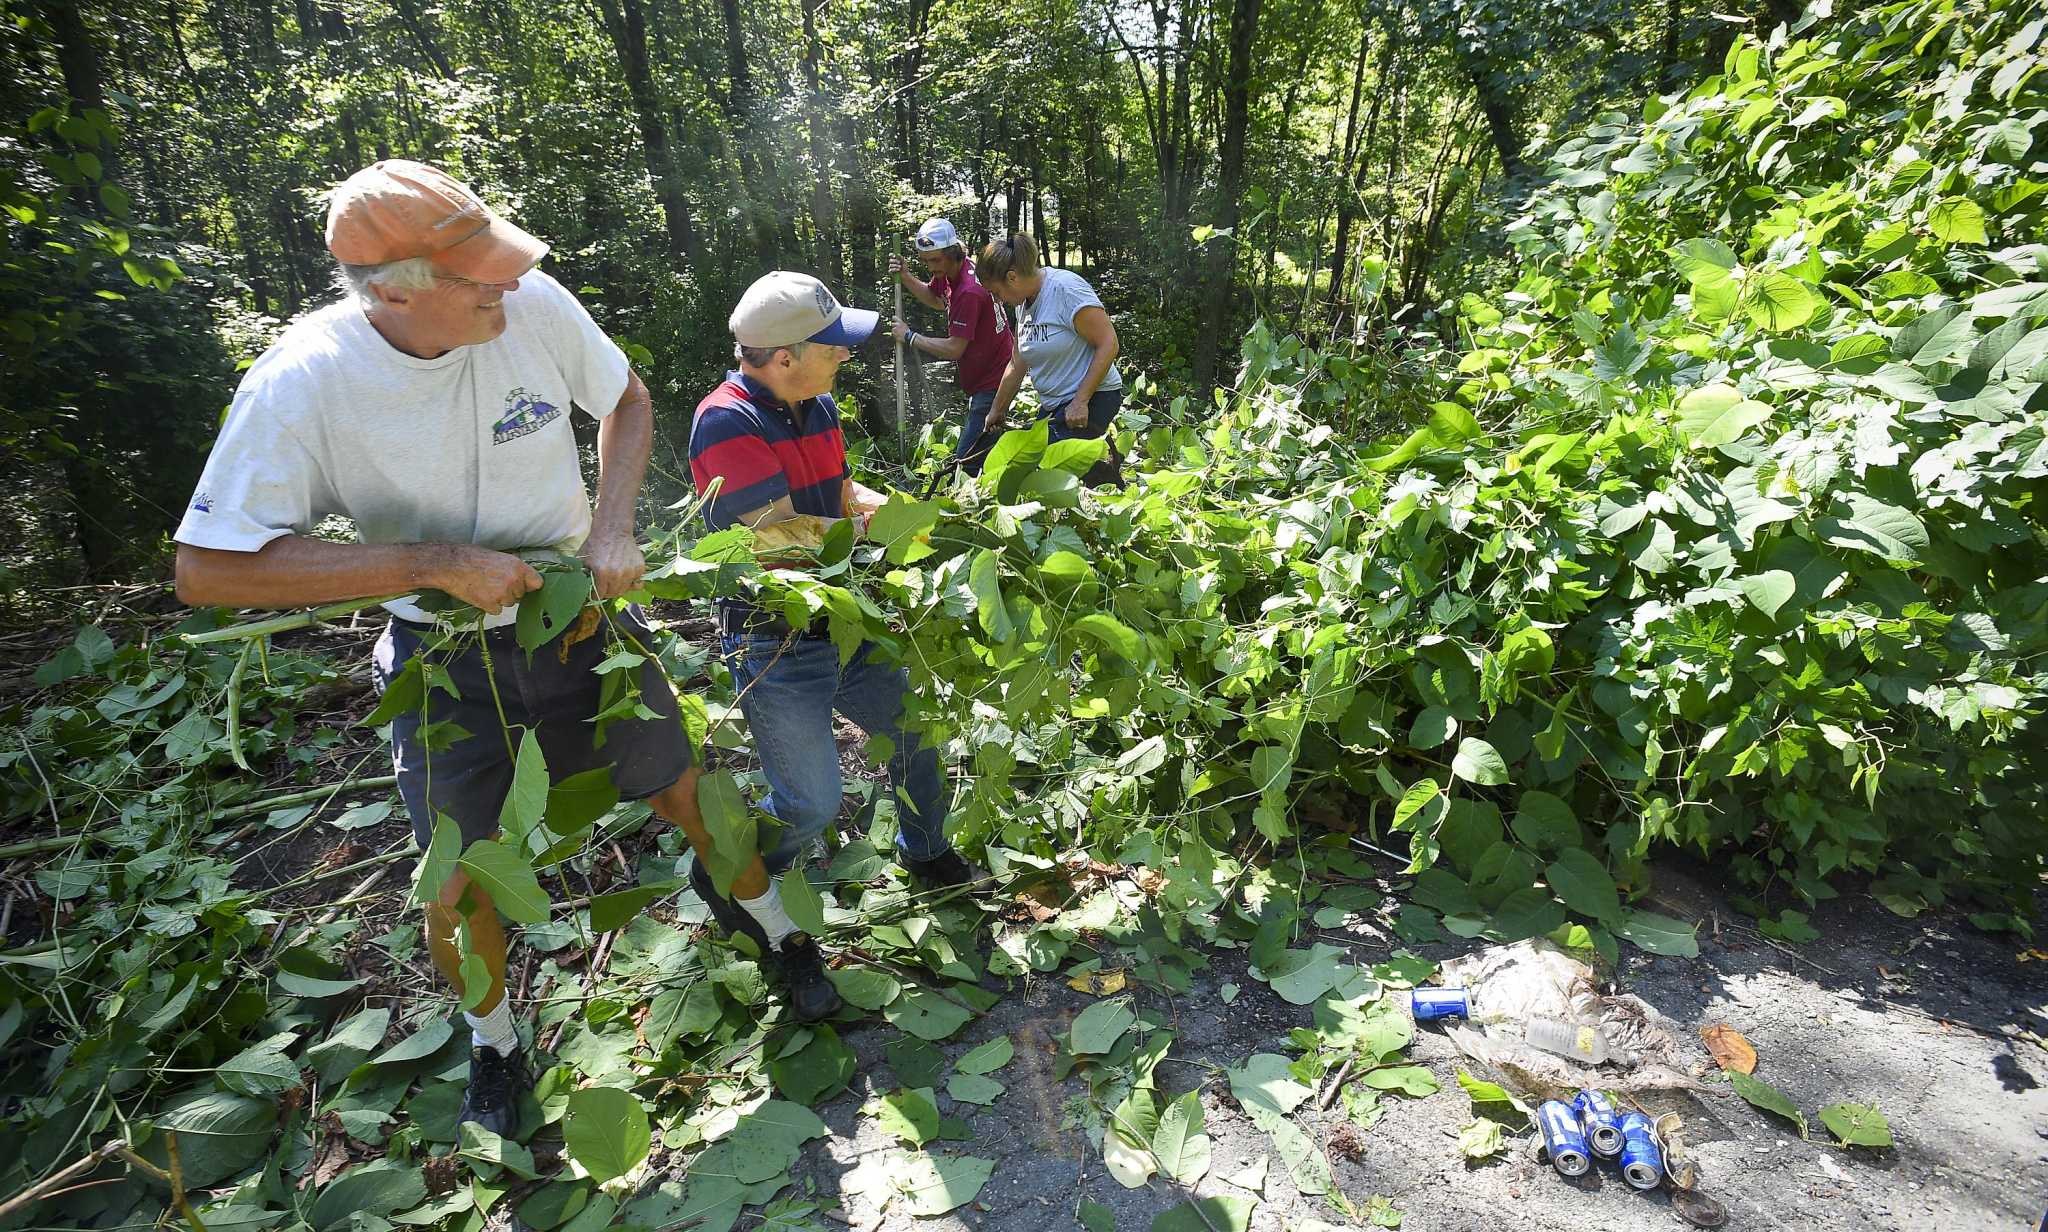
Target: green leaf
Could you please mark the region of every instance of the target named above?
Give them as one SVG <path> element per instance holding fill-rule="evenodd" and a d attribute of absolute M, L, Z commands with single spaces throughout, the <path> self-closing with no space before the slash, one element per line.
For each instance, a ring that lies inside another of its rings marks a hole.
<path fill-rule="evenodd" d="M 502 804 L 498 825 L 506 845 L 515 851 L 520 849 L 527 834 L 545 816 L 549 794 L 549 778 L 544 757 L 534 728 L 530 726 L 523 730 L 514 765 L 511 785 Z"/>
<path fill-rule="evenodd" d="M 347 1227 L 357 1213 L 374 1220 L 417 1205 L 427 1195 L 423 1170 L 408 1161 L 380 1160 L 348 1170 L 320 1189 L 307 1208 L 306 1223 L 318 1232 Z M 211 1183 L 194 1180 L 185 1142 L 181 1134 L 181 1159 L 189 1184 Z"/>
<path fill-rule="evenodd" d="M 1891 353 L 1896 359 L 1918 368 L 1924 368 L 1948 359 L 1974 332 L 1974 318 L 1959 305 L 1951 303 L 1919 316 L 1902 327 L 1892 340 Z"/>
<path fill-rule="evenodd" d="M 1775 619 L 1779 611 L 1796 593 L 1798 583 L 1793 574 L 1783 570 L 1770 570 L 1762 573 L 1742 577 L 1737 584 L 1750 603 L 1766 616 Z"/>
<path fill-rule="evenodd" d="M 791 920 L 801 931 L 814 938 L 823 935 L 825 930 L 824 905 L 819 891 L 809 883 L 800 862 L 785 872 L 780 883 L 782 903 Z"/>
<path fill-rule="evenodd" d="M 1629 908 L 1620 924 L 1613 926 L 1616 933 L 1650 953 L 1666 956 L 1690 958 L 1698 958 L 1697 925 L 1685 923 L 1664 915 Z"/>
<path fill-rule="evenodd" d="M 1935 204 L 1929 212 L 1929 226 L 1935 237 L 1944 243 L 1988 244 L 1984 213 L 1981 207 L 1967 198 L 1947 198 Z"/>
<path fill-rule="evenodd" d="M 983 548 L 975 557 L 969 572 L 969 586 L 976 600 L 980 626 L 996 643 L 1007 643 L 1015 631 L 1005 606 L 999 582 L 998 555 L 993 549 Z"/>
<path fill-rule="evenodd" d="M 956 1063 L 956 1069 L 962 1072 L 974 1074 L 990 1073 L 1010 1063 L 1014 1055 L 1014 1045 L 1008 1036 L 998 1036 L 963 1055 Z"/>
<path fill-rule="evenodd" d="M 697 1038 L 708 1034 L 717 1024 L 721 1015 L 716 994 L 710 982 L 701 980 L 684 988 L 665 989 L 653 998 L 641 1030 L 653 1052 L 658 1056 L 677 1040 Z"/>
<path fill-rule="evenodd" d="M 912 1145 L 920 1147 L 937 1137 L 940 1125 L 940 1117 L 936 1106 L 925 1091 L 905 1088 L 883 1095 L 875 1101 L 875 1113 L 881 1129 Z"/>
<path fill-rule="evenodd" d="M 1151 1141 L 1151 1151 L 1163 1172 L 1182 1184 L 1193 1185 L 1208 1172 L 1211 1160 L 1211 1140 L 1203 1133 L 1204 1115 L 1198 1091 L 1190 1090 L 1169 1104 L 1160 1116 L 1158 1128 Z"/>
<path fill-rule="evenodd" d="M 1724 278 L 1738 263 L 1737 255 L 1723 243 L 1710 237 L 1701 237 L 1682 242 L 1670 251 L 1679 274 L 1691 282 Z"/>
<path fill-rule="evenodd" d="M 1457 1141 L 1459 1152 L 1467 1159 L 1476 1160 L 1488 1158 L 1506 1149 L 1502 1123 L 1483 1116 L 1467 1122 L 1460 1130 Z"/>
<path fill-rule="evenodd" d="M 1676 422 L 1679 429 L 1692 445 L 1699 448 L 1714 448 L 1731 443 L 1770 417 L 1772 408 L 1761 402 L 1745 398 L 1733 387 L 1722 383 L 1691 389 L 1678 401 Z"/>
<path fill-rule="evenodd" d="M 1807 1123 L 1804 1115 L 1788 1097 L 1774 1087 L 1751 1075 L 1732 1070 L 1722 1070 L 1737 1094 L 1755 1107 L 1782 1117 L 1796 1126 L 1802 1138 L 1807 1136 Z"/>
<path fill-rule="evenodd" d="M 495 840 L 486 839 L 470 844 L 457 863 L 491 899 L 498 912 L 514 922 L 532 924 L 547 921 L 551 902 L 539 885 L 533 867 L 514 850 Z"/>
<path fill-rule="evenodd" d="M 1441 1084 L 1429 1070 L 1421 1066 L 1410 1065 L 1378 1068 L 1366 1071 L 1361 1078 L 1367 1086 L 1380 1090 L 1398 1091 L 1412 1097 L 1427 1097 L 1441 1089 Z"/>
<path fill-rule="evenodd" d="M 453 1025 L 447 1018 L 437 1017 L 428 1021 L 405 1039 L 394 1044 L 375 1057 L 372 1064 L 383 1065 L 405 1063 L 431 1057 L 442 1048 L 453 1035 Z"/>
<path fill-rule="evenodd" d="M 955 1073 L 947 1080 L 947 1093 L 955 1102 L 978 1105 L 990 1105 L 1005 1089 L 1004 1084 L 985 1075 L 968 1073 Z"/>
<path fill-rule="evenodd" d="M 904 994 L 882 1010 L 884 1018 L 898 1029 L 922 1039 L 934 1041 L 949 1038 L 973 1017 L 972 1011 L 935 991 L 923 988 L 905 990 Z"/>
<path fill-rule="evenodd" d="M 1145 660 L 1144 643 L 1137 633 L 1113 617 L 1100 613 L 1091 613 L 1073 622 L 1070 627 L 1095 639 L 1106 649 L 1133 664 L 1140 664 Z"/>
<path fill-rule="evenodd" d="M 886 972 L 858 967 L 827 970 L 827 976 L 847 1003 L 863 1010 L 879 1011 L 892 1002 L 901 994 L 902 984 Z"/>
<path fill-rule="evenodd" d="M 493 983 L 488 965 L 480 954 L 470 952 L 462 955 L 458 968 L 458 982 L 461 992 L 459 1003 L 464 1012 L 474 1012 L 489 993 Z"/>
<path fill-rule="evenodd" d="M 1106 1053 L 1136 1022 L 1136 1015 L 1125 998 L 1095 1002 L 1075 1017 L 1069 1035 L 1070 1051 L 1077 1055 Z"/>
<path fill-rule="evenodd" d="M 1479 785 L 1496 786 L 1508 783 L 1510 779 L 1508 768 L 1500 753 L 1489 742 L 1476 738 L 1468 737 L 1461 740 L 1452 765 L 1453 774 L 1458 778 Z"/>
<path fill-rule="evenodd" d="M 928 540 L 920 540 L 936 526 L 942 512 L 938 504 L 912 500 L 899 493 L 892 495 L 874 515 L 867 528 L 867 539 L 884 545 L 886 558 L 893 564 L 909 564 L 932 554 Z"/>
<path fill-rule="evenodd" d="M 520 1179 L 535 1180 L 538 1175 L 531 1151 L 521 1144 L 501 1136 L 472 1121 L 461 1123 L 458 1155 L 483 1166 L 484 1179 L 495 1179 L 501 1169 L 511 1172 Z"/>
<path fill-rule="evenodd" d="M 515 634 L 519 646 L 530 654 L 558 637 L 572 625 L 591 597 L 592 581 L 590 574 L 580 566 L 541 571 L 542 585 L 521 598 L 517 610 Z"/>
<path fill-rule="evenodd" d="M 1513 833 L 1524 845 L 1539 851 L 1556 851 L 1583 846 L 1584 836 L 1573 810 L 1565 800 L 1547 791 L 1532 789 L 1523 792 L 1518 801 L 1518 810 L 1512 824 Z"/>
<path fill-rule="evenodd" d="M 891 1069 L 906 1087 L 926 1087 L 935 1083 L 944 1067 L 945 1060 L 942 1054 L 928 1042 L 908 1036 L 899 1036 L 886 1045 L 885 1054 Z"/>
<path fill-rule="evenodd" d="M 219 1064 L 214 1072 L 221 1085 L 232 1092 L 255 1097 L 273 1097 L 301 1085 L 300 1067 L 285 1055 L 279 1042 L 294 1038 L 288 1034 L 258 1044 Z"/>
<path fill-rule="evenodd" d="M 563 1128 L 564 1146 L 572 1158 L 599 1184 L 629 1173 L 649 1156 L 651 1142 L 649 1118 L 643 1105 L 631 1093 L 616 1087 L 595 1086 L 578 1089 L 569 1094 Z"/>
<path fill-rule="evenodd" d="M 1212 1196 L 1188 1201 L 1156 1216 L 1150 1224 L 1150 1232 L 1246 1232 L 1257 1203 L 1256 1199 L 1233 1196 Z"/>
<path fill-rule="evenodd" d="M 462 843 L 459 825 L 448 815 L 436 812 L 428 848 L 417 866 L 415 885 L 416 899 L 423 904 L 436 902 L 441 889 L 458 866 Z"/>
<path fill-rule="evenodd" d="M 1876 1107 L 1844 1102 L 1823 1107 L 1818 1115 L 1827 1128 L 1845 1145 L 1875 1148 L 1891 1148 L 1894 1144 L 1887 1118 Z"/>
<path fill-rule="evenodd" d="M 1605 922 L 1615 920 L 1620 914 L 1621 906 L 1616 884 L 1606 868 L 1583 848 L 1571 848 L 1564 851 L 1546 870 L 1546 878 L 1556 894 L 1568 907 L 1586 917 Z"/>
<path fill-rule="evenodd" d="M 1116 1223 L 1113 1210 L 1091 1199 L 1083 1198 L 1079 1203 L 1075 1217 L 1077 1222 L 1088 1232 L 1116 1232 Z"/>
<path fill-rule="evenodd" d="M 1412 785 L 1405 791 L 1394 812 L 1391 825 L 1396 830 L 1404 830 L 1411 819 L 1423 814 L 1425 808 L 1437 802 L 1442 790 L 1434 779 L 1425 778 Z"/>
<path fill-rule="evenodd" d="M 619 802 L 619 795 L 609 766 L 600 766 L 565 778 L 547 788 L 543 820 L 548 831 L 563 838 L 579 836 Z"/>
<path fill-rule="evenodd" d="M 1929 533 L 1918 517 L 1906 509 L 1880 501 L 1861 492 L 1849 490 L 1838 492 L 1832 515 L 1815 520 L 1814 529 L 1823 541 L 1836 546 L 1863 551 L 1897 562 L 1916 564 L 1929 544 Z"/>
<path fill-rule="evenodd" d="M 668 896 L 681 887 L 682 881 L 672 880 L 641 885 L 625 890 L 593 896 L 589 910 L 589 927 L 600 934 L 624 927 L 643 912 L 647 906 Z"/>
<path fill-rule="evenodd" d="M 769 1074 L 776 1088 L 797 1104 L 812 1105 L 845 1087 L 855 1073 L 857 1062 L 852 1050 L 843 1043 L 834 1029 L 823 1023 L 808 1028 L 812 1033 L 810 1040 L 793 1054 L 779 1057 L 769 1063 Z"/>
<path fill-rule="evenodd" d="M 286 970 L 280 970 L 274 979 L 278 988 L 288 995 L 311 998 L 335 996 L 348 992 L 362 983 L 362 977 L 339 980 L 317 978 Z"/>
<path fill-rule="evenodd" d="M 1078 476 L 1083 475 L 1106 456 L 1108 444 L 1106 437 L 1070 438 L 1050 443 L 1039 465 L 1046 470 L 1059 470 Z"/>
<path fill-rule="evenodd" d="M 899 1184 L 913 1214 L 924 1219 L 945 1214 L 974 1200 L 986 1183 L 995 1166 L 995 1160 L 966 1156 L 941 1156 L 921 1154 L 907 1161 L 899 1174 Z"/>
<path fill-rule="evenodd" d="M 425 699 L 425 680 L 423 658 L 416 656 L 407 661 L 402 669 L 385 687 L 376 707 L 359 722 L 359 726 L 371 728 L 381 727 L 401 714 L 417 711 Z"/>
<path fill-rule="evenodd" d="M 722 894 L 730 895 L 733 882 L 750 866 L 757 855 L 757 823 L 729 769 L 720 769 L 699 776 L 697 791 L 699 810 L 713 843 L 707 867 L 715 888 Z"/>
<path fill-rule="evenodd" d="M 1418 715 L 1411 727 L 1409 742 L 1411 747 L 1421 750 L 1433 749 L 1443 744 L 1456 734 L 1459 723 L 1447 708 L 1433 706 L 1425 709 Z"/>
<path fill-rule="evenodd" d="M 1792 275 L 1779 271 L 1771 271 L 1749 281 L 1744 288 L 1744 308 L 1752 323 L 1762 328 L 1780 332 L 1796 328 L 1811 318 L 1822 302 L 1807 285 Z"/>

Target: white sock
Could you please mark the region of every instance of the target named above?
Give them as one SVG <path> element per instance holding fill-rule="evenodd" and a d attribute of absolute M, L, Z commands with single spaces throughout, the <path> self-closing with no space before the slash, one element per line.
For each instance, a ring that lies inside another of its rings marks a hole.
<path fill-rule="evenodd" d="M 510 1011 L 508 998 L 501 997 L 497 1006 L 487 1014 L 480 1016 L 466 1012 L 464 1016 L 471 1027 L 473 1046 L 490 1046 L 502 1056 L 508 1055 L 518 1047 L 518 1037 Z"/>
<path fill-rule="evenodd" d="M 799 930 L 784 909 L 777 886 L 771 881 L 766 892 L 758 898 L 736 900 L 762 928 L 771 947 L 779 947 L 783 940 Z"/>

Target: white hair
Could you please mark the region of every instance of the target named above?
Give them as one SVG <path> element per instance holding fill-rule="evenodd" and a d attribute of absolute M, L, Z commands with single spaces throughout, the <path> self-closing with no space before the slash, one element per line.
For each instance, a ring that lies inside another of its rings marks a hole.
<path fill-rule="evenodd" d="M 436 271 L 430 260 L 424 257 L 415 257 L 374 265 L 339 264 L 338 281 L 367 307 L 375 307 L 378 301 L 371 288 L 376 283 L 396 289 L 418 291 L 432 288 L 436 280 Z"/>
<path fill-rule="evenodd" d="M 775 352 L 787 350 L 793 359 L 800 359 L 811 344 L 808 340 L 786 345 L 773 347 L 752 347 L 737 343 L 734 350 L 735 358 L 747 367 L 760 368 L 766 367 L 772 360 Z"/>

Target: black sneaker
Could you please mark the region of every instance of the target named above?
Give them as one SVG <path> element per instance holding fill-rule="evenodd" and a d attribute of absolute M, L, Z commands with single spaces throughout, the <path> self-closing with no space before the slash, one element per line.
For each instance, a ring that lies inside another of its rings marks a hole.
<path fill-rule="evenodd" d="M 753 941 L 759 953 L 766 957 L 770 950 L 765 933 L 749 913 L 736 902 L 717 892 L 702 859 L 693 859 L 690 874 L 690 883 L 694 891 L 707 905 L 720 928 L 729 936 L 744 934 Z"/>
<path fill-rule="evenodd" d="M 922 860 L 904 856 L 903 863 L 912 878 L 925 888 L 941 888 L 965 885 L 979 879 L 979 873 L 955 851 L 949 849 L 937 856 Z"/>
<path fill-rule="evenodd" d="M 785 939 L 768 965 L 785 986 L 791 1010 L 798 1020 L 806 1022 L 818 1021 L 836 1015 L 845 1004 L 826 974 L 821 952 L 816 942 L 805 934 L 798 931 Z"/>
<path fill-rule="evenodd" d="M 531 1090 L 532 1084 L 523 1048 L 516 1047 L 507 1055 L 490 1046 L 472 1047 L 469 1079 L 457 1123 L 472 1122 L 504 1138 L 511 1139 L 517 1129 L 520 1097 Z"/>

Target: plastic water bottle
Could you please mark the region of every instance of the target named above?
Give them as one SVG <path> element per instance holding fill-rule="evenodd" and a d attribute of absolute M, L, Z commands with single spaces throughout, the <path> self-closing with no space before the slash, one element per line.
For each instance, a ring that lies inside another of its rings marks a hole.
<path fill-rule="evenodd" d="M 1601 1064 L 1609 1058 L 1608 1042 L 1598 1025 L 1571 1023 L 1544 1017 L 1532 1017 L 1524 1023 L 1524 1038 L 1531 1046 L 1587 1064 Z"/>

